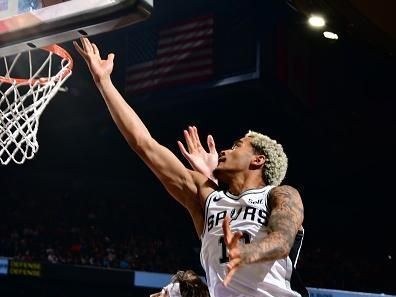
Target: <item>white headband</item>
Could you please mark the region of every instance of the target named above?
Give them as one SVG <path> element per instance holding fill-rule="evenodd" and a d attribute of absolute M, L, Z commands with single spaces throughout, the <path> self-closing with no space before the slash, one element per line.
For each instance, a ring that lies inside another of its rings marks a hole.
<path fill-rule="evenodd" d="M 169 297 L 182 297 L 180 291 L 180 286 L 178 282 L 175 283 L 171 283 L 166 286 L 162 289 L 162 293 L 164 294 L 166 290 L 167 291 L 169 295 Z"/>

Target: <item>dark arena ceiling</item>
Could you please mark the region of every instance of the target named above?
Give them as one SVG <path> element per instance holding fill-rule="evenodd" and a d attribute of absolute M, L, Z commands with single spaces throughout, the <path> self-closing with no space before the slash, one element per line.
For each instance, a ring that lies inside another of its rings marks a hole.
<path fill-rule="evenodd" d="M 380 47 L 392 55 L 396 54 L 396 18 L 393 16 L 396 11 L 396 1 L 388 0 L 296 0 L 289 0 L 289 4 L 293 6 L 298 11 L 308 16 L 316 13 L 321 14 L 327 19 L 327 26 L 329 29 L 338 30 L 352 36 L 352 37 L 362 39 L 375 46 Z"/>

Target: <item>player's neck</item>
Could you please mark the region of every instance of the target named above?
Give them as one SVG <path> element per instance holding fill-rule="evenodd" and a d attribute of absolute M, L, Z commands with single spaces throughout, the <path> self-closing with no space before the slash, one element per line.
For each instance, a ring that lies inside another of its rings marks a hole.
<path fill-rule="evenodd" d="M 261 177 L 249 175 L 250 176 L 235 176 L 228 184 L 228 191 L 232 194 L 237 196 L 243 192 L 247 190 L 252 189 L 261 188 L 265 186 L 265 184 Z"/>

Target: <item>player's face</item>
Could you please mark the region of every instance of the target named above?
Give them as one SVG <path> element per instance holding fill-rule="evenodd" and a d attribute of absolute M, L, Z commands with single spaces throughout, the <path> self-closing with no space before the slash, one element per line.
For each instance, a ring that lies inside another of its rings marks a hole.
<path fill-rule="evenodd" d="M 234 142 L 233 146 L 229 149 L 221 151 L 219 155 L 218 164 L 217 168 L 215 170 L 214 174 L 218 174 L 224 171 L 233 171 L 238 172 L 243 171 L 249 169 L 249 165 L 250 165 L 253 157 L 255 156 L 253 148 L 251 145 L 251 137 L 244 137 Z"/>

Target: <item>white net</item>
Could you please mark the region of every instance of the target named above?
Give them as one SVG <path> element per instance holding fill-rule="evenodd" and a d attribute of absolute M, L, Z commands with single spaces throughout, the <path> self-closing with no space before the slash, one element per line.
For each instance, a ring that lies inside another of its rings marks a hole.
<path fill-rule="evenodd" d="M 39 147 L 37 139 L 37 135 L 39 124 L 39 119 L 44 109 L 66 80 L 71 74 L 71 70 L 73 65 L 73 61 L 69 54 L 62 48 L 56 45 L 52 45 L 41 50 L 28 51 L 14 56 L 1 58 L 3 61 L 0 66 L 1 75 L 0 80 L 0 161 L 2 165 L 6 165 L 11 161 L 21 165 L 27 159 L 32 159 L 37 152 Z M 16 77 L 25 77 L 25 79 L 15 78 Z"/>

